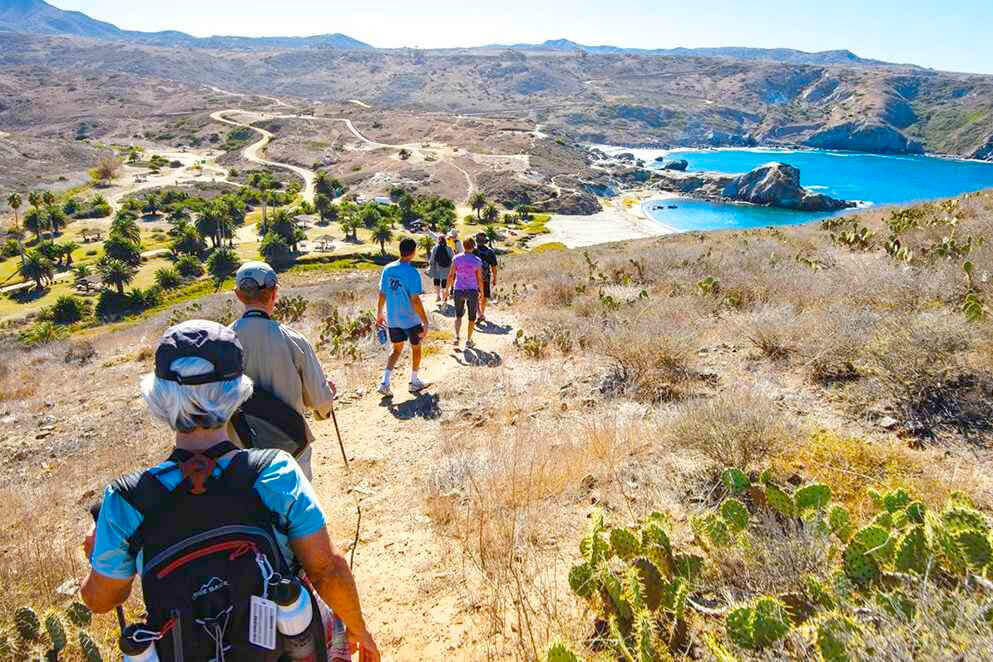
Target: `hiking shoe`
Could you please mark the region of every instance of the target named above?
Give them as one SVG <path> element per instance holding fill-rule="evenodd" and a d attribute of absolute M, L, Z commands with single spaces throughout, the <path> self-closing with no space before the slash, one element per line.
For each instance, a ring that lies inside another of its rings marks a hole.
<path fill-rule="evenodd" d="M 390 388 L 390 384 L 383 383 L 378 386 L 377 392 L 387 398 L 392 398 L 393 394 Z"/>
<path fill-rule="evenodd" d="M 457 336 L 454 340 L 453 345 L 456 349 L 459 348 L 460 344 L 460 338 L 458 337 Z"/>
<path fill-rule="evenodd" d="M 467 340 L 465 346 L 467 349 L 474 348 L 476 346 L 474 341 L 472 340 Z"/>
<path fill-rule="evenodd" d="M 411 381 L 409 385 L 409 392 L 413 394 L 419 393 L 429 387 L 429 384 L 424 383 L 419 378 Z"/>

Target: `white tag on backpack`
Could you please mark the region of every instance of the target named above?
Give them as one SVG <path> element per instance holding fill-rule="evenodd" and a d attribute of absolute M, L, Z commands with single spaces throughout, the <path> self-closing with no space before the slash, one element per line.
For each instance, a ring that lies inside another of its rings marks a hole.
<path fill-rule="evenodd" d="M 251 596 L 249 632 L 249 640 L 251 644 L 270 650 L 275 650 L 276 646 L 277 618 L 277 604 L 257 596 Z"/>

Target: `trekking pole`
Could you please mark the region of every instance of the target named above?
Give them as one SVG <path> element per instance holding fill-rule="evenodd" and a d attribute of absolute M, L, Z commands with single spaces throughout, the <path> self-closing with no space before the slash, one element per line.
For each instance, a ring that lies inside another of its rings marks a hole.
<path fill-rule="evenodd" d="M 346 471 L 350 471 L 350 469 L 346 453 L 343 443 L 333 403 L 332 402 L 331 411 L 331 415 L 336 432 L 338 442 L 341 452 L 346 469 Z"/>

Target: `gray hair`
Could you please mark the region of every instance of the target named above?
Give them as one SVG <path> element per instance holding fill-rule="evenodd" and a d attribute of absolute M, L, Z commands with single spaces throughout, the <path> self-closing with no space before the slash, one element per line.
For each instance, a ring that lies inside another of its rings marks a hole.
<path fill-rule="evenodd" d="M 245 375 L 228 381 L 197 385 L 184 385 L 159 378 L 152 374 L 147 374 L 141 380 L 141 392 L 151 414 L 176 431 L 187 433 L 197 428 L 213 429 L 225 425 L 244 402 L 253 394 L 253 381 Z M 211 373 L 215 369 L 211 362 L 197 357 L 185 357 L 174 360 L 170 368 L 182 377 L 190 377 Z"/>

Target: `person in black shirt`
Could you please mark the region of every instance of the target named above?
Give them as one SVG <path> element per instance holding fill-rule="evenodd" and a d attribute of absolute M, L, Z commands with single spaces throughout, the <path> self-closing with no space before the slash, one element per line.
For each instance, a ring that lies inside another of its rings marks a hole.
<path fill-rule="evenodd" d="M 474 253 L 483 263 L 483 290 L 481 294 L 479 306 L 479 316 L 478 321 L 482 322 L 486 320 L 485 316 L 486 304 L 492 295 L 492 287 L 496 287 L 497 281 L 498 260 L 495 252 L 489 245 L 489 240 L 485 234 L 481 233 L 476 235 L 477 245 Z"/>

